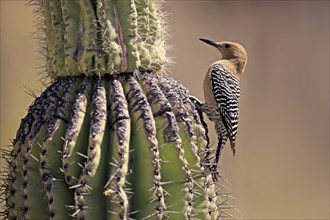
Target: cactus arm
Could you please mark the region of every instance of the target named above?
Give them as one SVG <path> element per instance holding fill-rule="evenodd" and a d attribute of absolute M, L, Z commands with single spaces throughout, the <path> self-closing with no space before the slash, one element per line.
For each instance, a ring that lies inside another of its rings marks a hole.
<path fill-rule="evenodd" d="M 70 187 L 76 185 L 79 179 L 82 169 L 81 164 L 85 164 L 85 157 L 79 155 L 82 153 L 87 152 L 88 145 L 84 143 L 88 143 L 89 127 L 90 122 L 91 106 L 89 101 L 92 94 L 92 80 L 89 78 L 85 78 L 83 82 L 77 90 L 77 94 L 73 102 L 73 106 L 72 115 L 65 136 L 65 140 L 63 152 L 63 164 L 62 168 L 65 175 L 66 182 L 68 183 Z"/>
<path fill-rule="evenodd" d="M 125 82 L 124 88 L 130 111 L 130 115 L 132 122 L 132 137 L 130 145 L 135 150 L 131 153 L 133 162 L 130 166 L 132 169 L 132 175 L 131 180 L 133 191 L 136 192 L 132 198 L 132 211 L 139 211 L 131 216 L 138 219 L 149 217 L 156 218 L 162 218 L 166 207 L 164 200 L 164 191 L 161 185 L 161 161 L 159 157 L 158 142 L 156 138 L 156 129 L 151 110 L 149 106 L 146 98 L 139 85 L 132 76 L 127 75 Z"/>
<path fill-rule="evenodd" d="M 81 219 L 95 219 L 99 218 L 103 219 L 106 214 L 103 192 L 103 188 L 106 181 L 104 173 L 106 172 L 108 166 L 107 159 L 109 139 L 109 133 L 105 132 L 108 128 L 106 121 L 107 120 L 106 89 L 101 77 L 95 85 L 95 90 L 93 96 L 91 123 L 90 127 L 88 151 L 87 154 L 87 160 L 75 190 L 75 212 L 73 215 Z"/>
<path fill-rule="evenodd" d="M 65 64 L 65 68 L 68 75 L 77 75 L 78 73 L 77 62 L 77 57 L 78 47 L 77 42 L 79 22 L 80 9 L 79 6 L 79 0 L 61 0 L 63 20 L 65 28 L 64 33 L 64 44 Z"/>
<path fill-rule="evenodd" d="M 127 219 L 128 215 L 128 197 L 126 185 L 126 177 L 128 173 L 129 153 L 129 148 L 131 127 L 130 115 L 129 117 L 128 106 L 122 86 L 120 82 L 117 78 L 110 81 L 110 87 L 109 94 L 111 94 L 108 98 L 108 103 L 110 103 L 109 113 L 110 133 L 110 148 L 112 152 L 109 155 L 110 164 L 112 165 L 108 172 L 109 173 L 107 182 L 104 193 L 107 199 L 109 204 L 107 207 L 107 219 L 113 219 L 117 218 L 122 219 Z"/>

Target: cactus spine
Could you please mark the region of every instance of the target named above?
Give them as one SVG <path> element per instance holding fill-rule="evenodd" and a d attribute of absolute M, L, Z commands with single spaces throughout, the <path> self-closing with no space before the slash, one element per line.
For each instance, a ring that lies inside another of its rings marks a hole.
<path fill-rule="evenodd" d="M 219 197 L 219 193 L 204 157 L 209 152 L 206 128 L 201 116 L 189 98 L 189 92 L 177 81 L 163 74 L 156 74 L 168 61 L 165 55 L 165 36 L 163 15 L 160 11 L 161 2 L 154 0 L 32 0 L 37 12 L 41 13 L 44 24 L 47 74 L 54 80 L 31 105 L 26 116 L 22 121 L 13 142 L 13 149 L 5 155 L 8 165 L 8 172 L 1 189 L 5 207 L 0 216 L 12 219 L 189 219 L 220 219 L 224 214 L 221 206 L 225 203 Z"/>

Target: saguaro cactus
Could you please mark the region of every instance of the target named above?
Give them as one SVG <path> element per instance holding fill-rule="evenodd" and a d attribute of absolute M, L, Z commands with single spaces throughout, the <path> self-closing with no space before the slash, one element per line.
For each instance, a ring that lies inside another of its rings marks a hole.
<path fill-rule="evenodd" d="M 208 150 L 207 136 L 199 114 L 189 99 L 189 92 L 178 81 L 158 72 L 166 62 L 163 16 L 160 10 L 160 2 L 153 0 L 36 0 L 31 2 L 42 15 L 45 33 L 47 73 L 54 80 L 30 106 L 27 116 L 23 119 L 13 142 L 13 148 L 6 156 L 8 164 L 8 173 L 2 186 L 4 209 L 1 216 L 12 219 L 148 219 L 193 219 L 217 219 L 224 215 L 221 208 L 223 202 L 204 160 L 205 154 Z"/>

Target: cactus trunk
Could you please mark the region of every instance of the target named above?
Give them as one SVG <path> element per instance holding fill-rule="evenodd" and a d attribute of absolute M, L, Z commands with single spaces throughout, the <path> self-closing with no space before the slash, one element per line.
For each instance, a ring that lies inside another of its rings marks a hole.
<path fill-rule="evenodd" d="M 205 155 L 209 153 L 207 131 L 201 116 L 189 98 L 189 92 L 177 81 L 159 72 L 166 64 L 163 16 L 160 12 L 160 2 L 153 0 L 36 0 L 31 2 L 43 16 L 45 34 L 46 62 L 47 74 L 54 80 L 31 105 L 17 132 L 11 152 L 7 154 L 8 174 L 1 188 L 5 207 L 2 216 L 12 219 L 200 219 L 217 219 L 224 215 L 220 206 L 225 203 L 219 196 L 217 184 L 209 171 Z"/>

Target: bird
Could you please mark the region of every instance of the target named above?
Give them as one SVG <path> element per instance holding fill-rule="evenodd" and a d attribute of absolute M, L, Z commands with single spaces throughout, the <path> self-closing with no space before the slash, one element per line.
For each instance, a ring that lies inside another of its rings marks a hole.
<path fill-rule="evenodd" d="M 240 78 L 244 70 L 247 63 L 247 53 L 244 47 L 240 43 L 228 41 L 216 42 L 208 39 L 200 38 L 201 41 L 218 49 L 222 55 L 221 59 L 211 64 L 206 73 L 203 84 L 204 95 L 205 103 L 203 103 L 196 98 L 192 96 L 191 100 L 196 106 L 199 109 L 206 114 L 210 121 L 214 122 L 215 127 L 218 138 L 218 142 L 215 155 L 215 158 L 211 167 L 212 173 L 217 173 L 218 169 L 217 168 L 221 152 L 228 139 L 230 142 L 230 147 L 234 157 L 236 152 L 236 142 L 238 126 L 239 112 L 240 84 Z M 206 157 L 207 159 L 211 153 L 206 153 Z"/>

